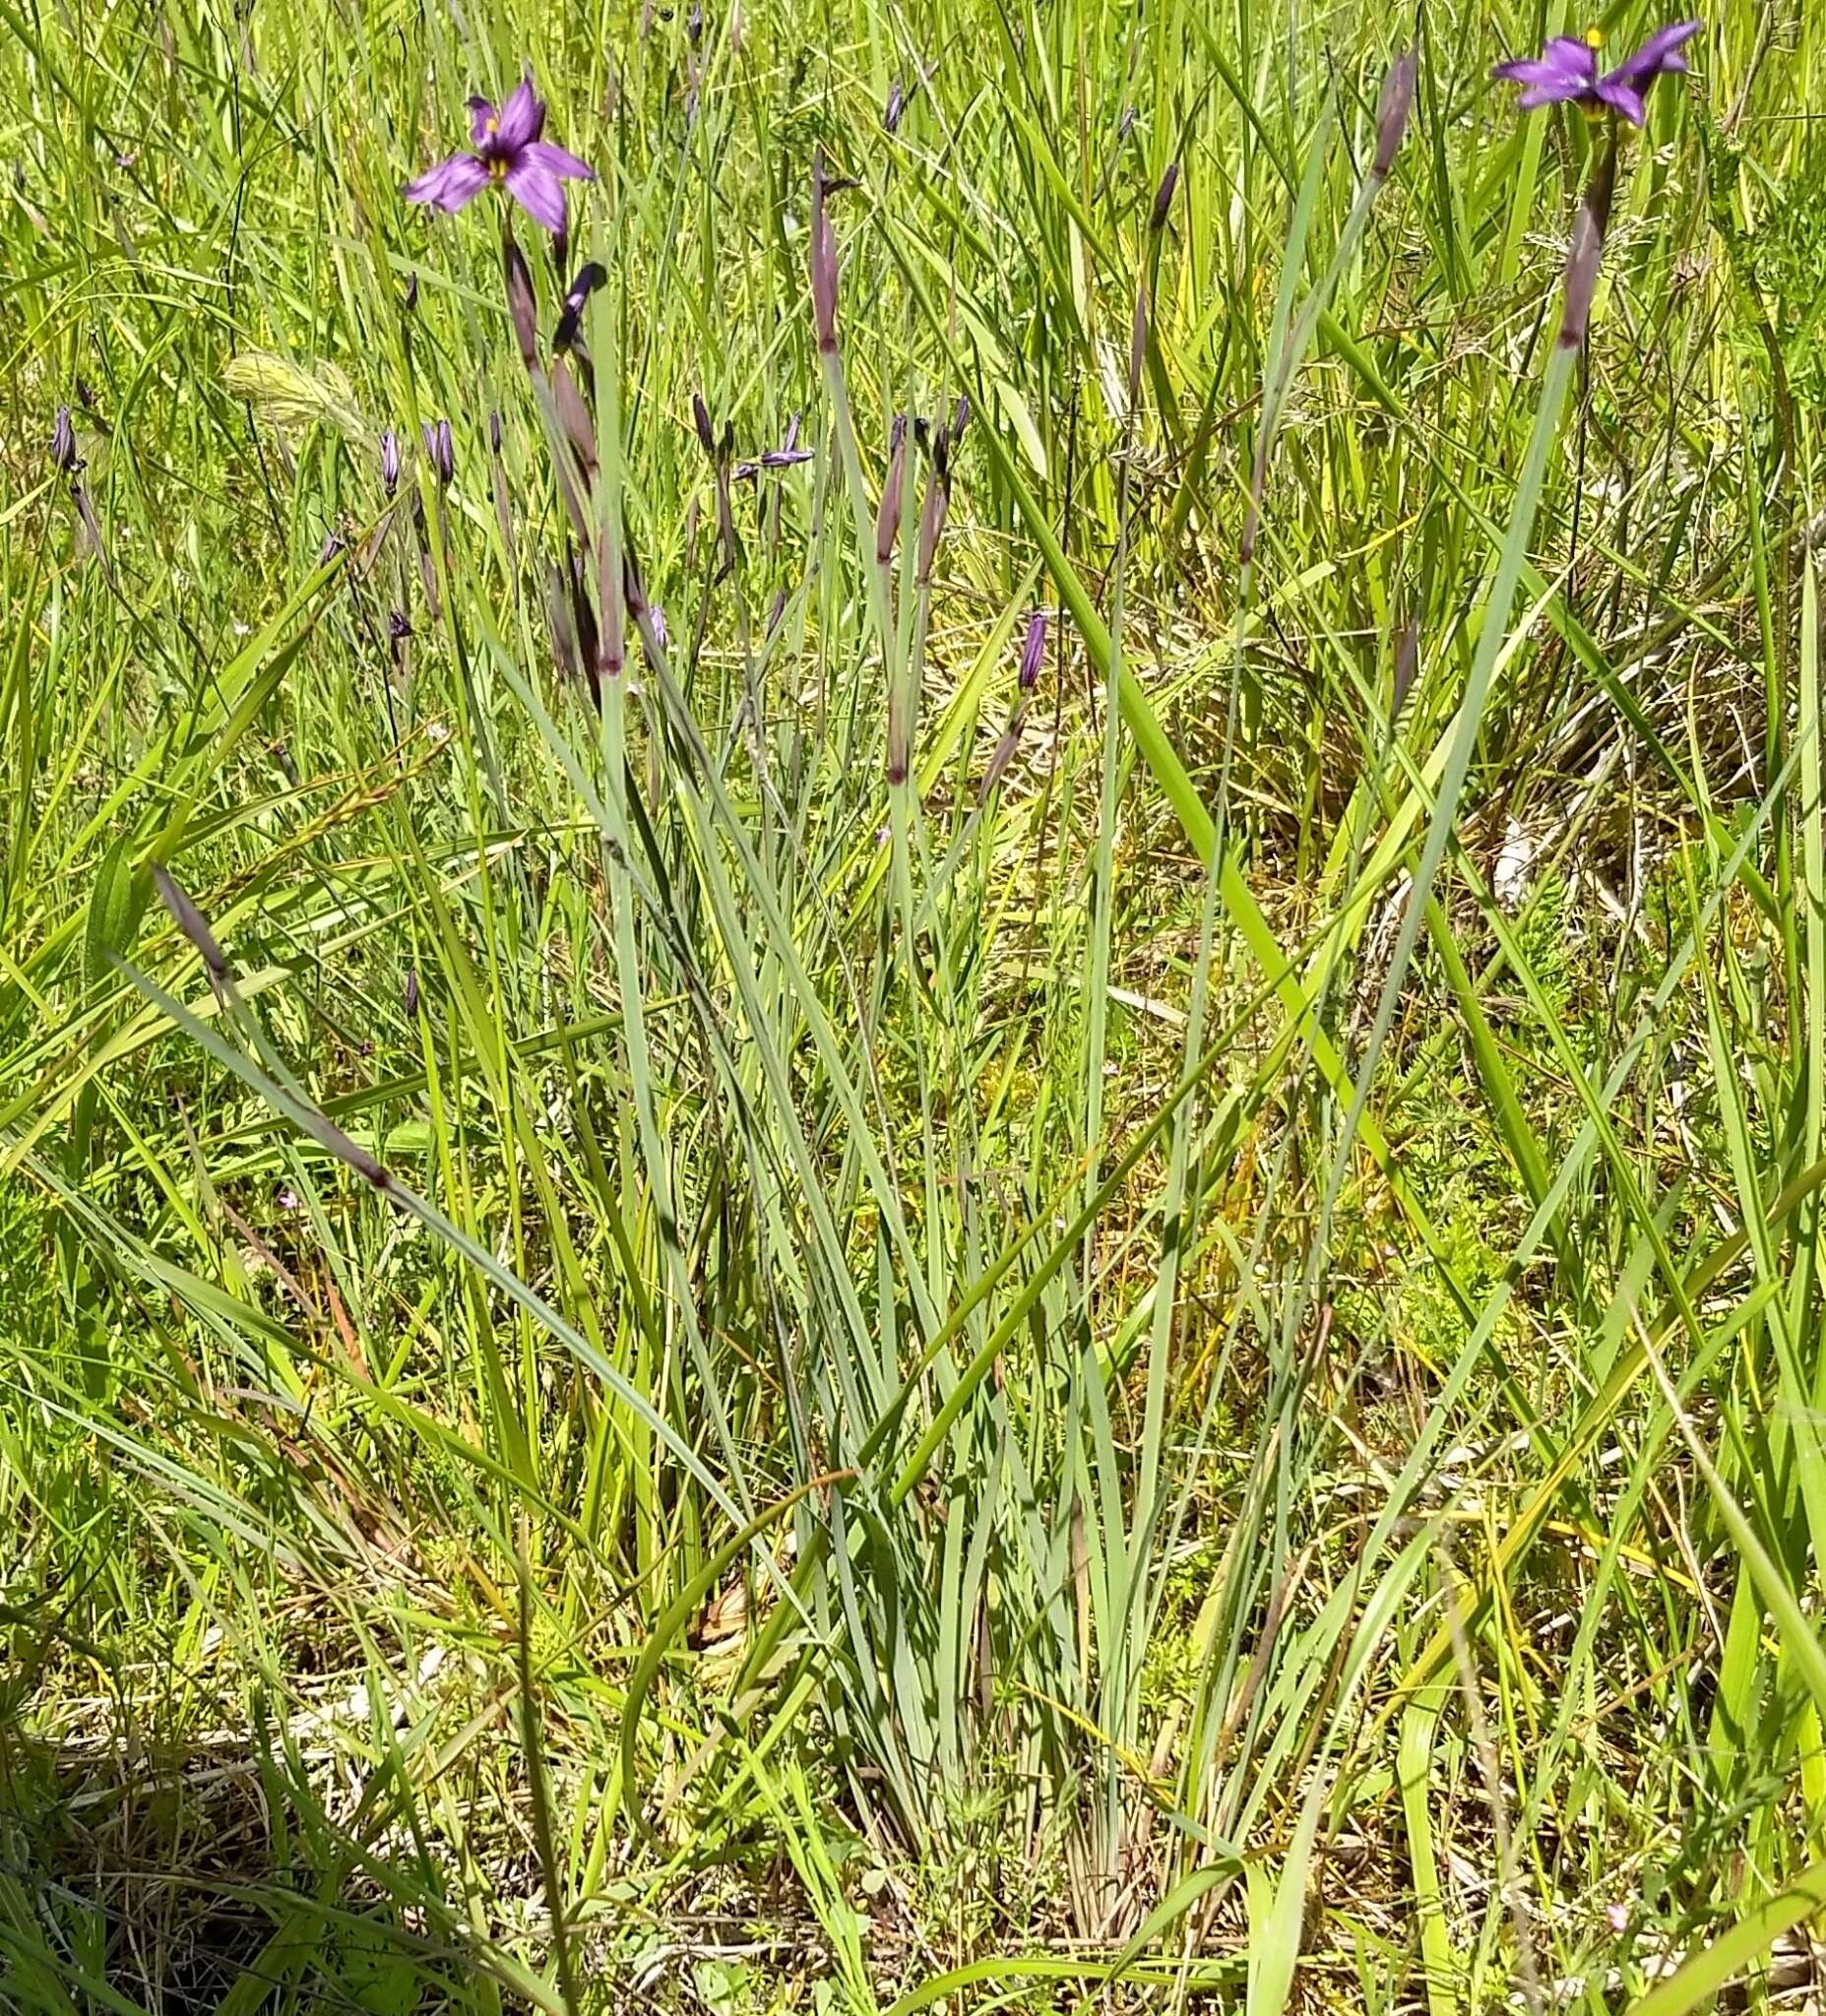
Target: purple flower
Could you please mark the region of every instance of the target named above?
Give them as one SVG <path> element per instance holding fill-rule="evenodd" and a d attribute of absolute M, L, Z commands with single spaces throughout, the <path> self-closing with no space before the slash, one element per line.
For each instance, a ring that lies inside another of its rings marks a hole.
<path fill-rule="evenodd" d="M 1597 52 L 1603 37 L 1594 30 L 1582 39 L 1563 35 L 1550 38 L 1540 58 L 1510 61 L 1494 68 L 1494 77 L 1523 86 L 1518 107 L 1526 111 L 1556 102 L 1576 102 L 1593 111 L 1606 106 L 1635 126 L 1641 126 L 1647 113 L 1643 97 L 1648 86 L 1664 73 L 1688 71 L 1683 45 L 1700 32 L 1702 24 L 1695 19 L 1664 27 L 1607 74 L 1599 74 Z"/>
<path fill-rule="evenodd" d="M 401 472 L 401 460 L 398 439 L 395 431 L 390 428 L 382 432 L 379 446 L 381 474 L 387 495 L 391 497 L 397 490 Z"/>
<path fill-rule="evenodd" d="M 904 116 L 906 105 L 906 94 L 901 80 L 897 77 L 892 84 L 883 112 L 883 127 L 890 137 L 898 132 Z"/>
<path fill-rule="evenodd" d="M 498 112 L 492 102 L 480 96 L 470 97 L 473 151 L 457 154 L 420 174 L 405 191 L 408 201 L 432 204 L 451 214 L 461 210 L 490 183 L 503 188 L 543 227 L 561 237 L 567 228 L 563 179 L 595 180 L 595 170 L 569 152 L 541 138 L 546 110 L 527 74 Z"/>

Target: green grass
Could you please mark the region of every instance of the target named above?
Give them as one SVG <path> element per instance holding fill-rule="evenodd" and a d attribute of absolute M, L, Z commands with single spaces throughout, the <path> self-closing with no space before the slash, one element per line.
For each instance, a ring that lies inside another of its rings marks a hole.
<path fill-rule="evenodd" d="M 1826 1178 L 1826 876 L 1816 540 L 1826 279 L 1825 41 L 1808 8 L 1729 0 L 1623 145 L 1590 344 L 1556 346 L 1565 244 L 1606 136 L 1576 113 L 1519 116 L 1489 65 L 1566 24 L 1531 13 L 853 6 L 535 11 L 34 9 L 0 0 L 0 2005 L 30 2011 L 945 2010 L 1229 2007 L 1686 2009 L 1792 1990 L 1826 1904 L 1826 1444 L 1819 1191 Z M 530 61 L 555 136 L 598 166 L 560 268 L 524 218 L 542 349 L 523 368 L 503 293 L 496 201 L 433 220 L 400 191 Z M 818 354 L 808 271 L 817 149 L 841 260 L 837 351 Z M 1383 77 L 1412 42 L 1416 105 L 1387 184 L 1370 175 Z M 542 350 L 581 261 L 605 268 L 582 321 L 591 368 Z M 699 446 L 694 394 L 739 462 L 798 434 L 812 461 L 750 480 Z M 960 398 L 970 403 L 929 579 L 919 534 Z M 877 548 L 893 415 L 911 413 L 898 537 Z M 596 703 L 575 637 L 625 640 Z M 1051 612 L 1041 678 L 1016 689 L 1033 609 Z M 457 457 L 446 492 L 416 444 L 446 415 Z M 84 468 L 61 474 L 47 445 L 68 404 Z M 890 723 L 911 724 L 911 780 L 890 783 Z M 378 472 L 386 427 L 408 448 L 397 498 Z"/>

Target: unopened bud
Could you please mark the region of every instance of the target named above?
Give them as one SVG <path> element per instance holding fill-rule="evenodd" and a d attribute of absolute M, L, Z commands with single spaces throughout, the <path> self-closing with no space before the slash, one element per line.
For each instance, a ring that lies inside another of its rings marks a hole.
<path fill-rule="evenodd" d="M 67 406 L 60 406 L 55 414 L 51 444 L 51 454 L 54 465 L 61 473 L 72 476 L 81 466 L 70 410 Z"/>
<path fill-rule="evenodd" d="M 1378 180 L 1388 175 L 1403 140 L 1415 97 L 1417 73 L 1417 54 L 1411 47 L 1397 58 L 1384 80 L 1377 108 L 1376 150 L 1371 172 Z"/>
<path fill-rule="evenodd" d="M 503 443 L 503 428 L 501 415 L 499 410 L 491 410 L 489 416 L 488 433 L 491 454 L 497 457 L 501 456 Z"/>
<path fill-rule="evenodd" d="M 1158 234 L 1164 229 L 1169 213 L 1180 172 L 1180 164 L 1176 158 L 1168 166 L 1157 190 L 1149 224 L 1150 234 Z"/>
<path fill-rule="evenodd" d="M 415 1019 L 419 1004 L 419 982 L 416 967 L 409 967 L 404 990 L 403 1005 L 405 1015 L 408 1020 Z"/>
<path fill-rule="evenodd" d="M 883 111 L 883 127 L 890 136 L 897 133 L 904 117 L 906 102 L 905 93 L 901 80 L 896 78 L 891 86 Z"/>
<path fill-rule="evenodd" d="M 933 469 L 928 478 L 921 518 L 916 568 L 916 585 L 921 588 L 929 586 L 937 548 L 948 513 L 949 485 L 942 446 L 943 437 L 940 433 L 941 452 L 934 457 Z"/>
<path fill-rule="evenodd" d="M 906 417 L 897 413 L 891 431 L 889 460 L 878 508 L 876 549 L 877 562 L 885 566 L 891 558 L 900 528 L 903 506 L 906 443 Z"/>
<path fill-rule="evenodd" d="M 517 346 L 526 368 L 531 371 L 536 368 L 538 347 L 536 298 L 530 268 L 510 230 L 503 233 L 503 266 L 506 295 Z"/>
<path fill-rule="evenodd" d="M 417 304 L 419 291 L 419 280 L 416 270 L 409 275 L 404 295 L 404 309 L 408 314 L 414 313 Z"/>
<path fill-rule="evenodd" d="M 381 434 L 379 447 L 380 469 L 384 487 L 387 495 L 391 498 L 397 490 L 401 472 L 401 459 L 397 434 L 390 427 Z"/>
<path fill-rule="evenodd" d="M 1034 612 L 1030 618 L 1022 651 L 1019 673 L 1019 687 L 1022 692 L 1031 691 L 1038 681 L 1043 662 L 1048 627 L 1046 611 L 1040 609 Z"/>
<path fill-rule="evenodd" d="M 1564 308 L 1558 339 L 1560 348 L 1580 348 L 1586 338 L 1612 202 L 1616 160 L 1615 127 L 1588 185 L 1575 220 L 1566 264 Z"/>
<path fill-rule="evenodd" d="M 836 242 L 827 212 L 825 167 L 821 149 L 814 159 L 809 262 L 816 341 L 820 353 L 835 353 L 838 347 L 836 326 L 838 264 Z"/>
<path fill-rule="evenodd" d="M 716 463 L 718 452 L 714 424 L 707 405 L 701 393 L 694 392 L 692 397 L 693 418 L 697 436 L 706 455 L 712 462 Z"/>

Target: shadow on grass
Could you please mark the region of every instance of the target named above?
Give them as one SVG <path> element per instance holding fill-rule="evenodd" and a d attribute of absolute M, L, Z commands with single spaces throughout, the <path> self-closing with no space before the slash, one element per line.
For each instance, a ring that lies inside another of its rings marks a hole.
<path fill-rule="evenodd" d="M 410 1838 L 384 1858 L 328 1830 L 314 1795 L 296 1782 L 294 1752 L 252 1753 L 245 1735 L 169 1754 L 125 1742 L 49 1741 L 20 1733 L 12 1718 L 0 1714 L 0 2009 L 29 2016 L 108 2010 L 119 2016 L 168 2016 L 194 2010 L 247 2016 L 270 2010 L 362 2012 L 367 2016 L 428 2016 L 438 2011 L 519 2011 L 531 2005 L 483 1974 L 453 1933 L 455 1875 L 414 1853 Z M 354 1796 L 372 1814 L 384 1804 L 371 1787 Z"/>

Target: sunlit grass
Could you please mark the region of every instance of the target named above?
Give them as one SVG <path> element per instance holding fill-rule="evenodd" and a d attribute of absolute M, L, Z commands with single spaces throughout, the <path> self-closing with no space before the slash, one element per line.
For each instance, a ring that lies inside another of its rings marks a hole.
<path fill-rule="evenodd" d="M 1826 1888 L 1816 1550 L 1826 1537 L 1819 1258 L 1826 984 L 1814 523 L 1821 259 L 1817 21 L 1730 6 L 1622 144 L 1589 345 L 1556 344 L 1567 238 L 1608 133 L 1576 113 L 1519 116 L 1489 64 L 1540 39 L 1533 16 L 970 10 L 656 9 L 588 21 L 519 12 L 21 13 L 8 4 L 4 494 L 0 494 L 0 2001 L 26 2009 L 970 2008 L 1307 2001 L 1453 2016 L 1507 1999 L 1677 2014 L 1740 1980 L 1755 2002 L 1795 1982 Z M 561 258 L 520 219 L 540 336 L 529 369 L 508 311 L 495 197 L 434 220 L 400 193 L 532 64 L 556 137 L 598 166 Z M 812 275 L 818 151 L 837 258 L 835 345 L 820 355 Z M 1415 108 L 1385 184 L 1374 172 L 1384 79 L 1412 42 Z M 547 348 L 572 275 L 601 265 L 568 359 Z M 1025 703 L 1017 676 L 1035 611 L 1048 643 Z M 449 421 L 448 485 L 421 443 Z"/>

